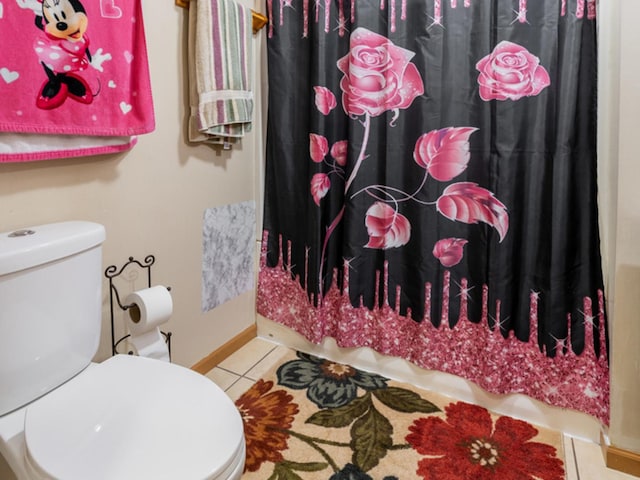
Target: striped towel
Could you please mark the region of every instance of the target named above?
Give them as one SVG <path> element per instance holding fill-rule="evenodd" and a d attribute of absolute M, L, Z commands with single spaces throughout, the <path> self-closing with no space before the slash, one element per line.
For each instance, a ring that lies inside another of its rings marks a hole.
<path fill-rule="evenodd" d="M 226 146 L 240 138 L 250 131 L 253 110 L 252 73 L 252 14 L 250 9 L 239 4 L 232 0 L 192 0 L 189 16 L 189 49 L 190 95 L 191 111 L 189 131 L 189 140 L 193 142 L 221 143 Z"/>

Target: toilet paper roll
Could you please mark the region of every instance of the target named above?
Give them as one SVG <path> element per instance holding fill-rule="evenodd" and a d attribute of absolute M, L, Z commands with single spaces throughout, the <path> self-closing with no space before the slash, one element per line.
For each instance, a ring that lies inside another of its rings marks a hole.
<path fill-rule="evenodd" d="M 170 358 L 167 344 L 164 337 L 157 327 L 149 331 L 135 335 L 131 334 L 129 341 L 134 348 L 136 354 L 143 357 L 151 358 L 167 362 L 170 362 Z"/>
<path fill-rule="evenodd" d="M 131 305 L 128 309 L 128 317 L 127 324 L 130 335 L 129 341 L 135 348 L 138 355 L 161 360 L 169 361 L 168 347 L 163 336 L 160 331 L 159 326 L 165 323 L 170 319 L 173 308 L 172 300 L 169 290 L 163 286 L 155 286 L 142 290 L 136 291 L 127 296 L 125 300 L 125 305 Z"/>

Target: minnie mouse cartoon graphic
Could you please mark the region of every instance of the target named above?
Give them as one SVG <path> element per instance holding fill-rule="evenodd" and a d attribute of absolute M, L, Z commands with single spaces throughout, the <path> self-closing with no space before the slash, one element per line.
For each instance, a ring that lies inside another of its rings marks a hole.
<path fill-rule="evenodd" d="M 110 54 L 103 54 L 100 48 L 93 57 L 89 49 L 90 42 L 86 32 L 88 25 L 88 16 L 80 0 L 35 0 L 42 6 L 36 11 L 35 24 L 44 33 L 43 37 L 36 39 L 34 48 L 47 77 L 40 90 L 36 102 L 38 108 L 48 110 L 54 109 L 62 105 L 68 97 L 83 104 L 91 104 L 95 94 L 91 89 L 86 80 L 78 74 L 90 66 L 103 72 L 102 62 L 112 59 Z"/>

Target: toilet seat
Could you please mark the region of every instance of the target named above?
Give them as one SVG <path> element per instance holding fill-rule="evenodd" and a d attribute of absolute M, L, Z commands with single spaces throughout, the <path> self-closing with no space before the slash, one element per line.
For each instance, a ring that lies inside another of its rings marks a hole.
<path fill-rule="evenodd" d="M 25 438 L 28 464 L 41 477 L 68 480 L 121 480 L 168 479 L 201 480 L 228 479 L 233 472 L 242 473 L 245 449 L 242 420 L 232 401 L 219 387 L 205 377 L 188 369 L 164 362 L 136 356 L 117 355 L 88 369 L 28 407 L 25 418 Z"/>

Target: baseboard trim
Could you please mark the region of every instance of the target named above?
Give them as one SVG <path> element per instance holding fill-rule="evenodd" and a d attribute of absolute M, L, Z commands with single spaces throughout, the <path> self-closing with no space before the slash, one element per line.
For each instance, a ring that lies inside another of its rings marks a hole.
<path fill-rule="evenodd" d="M 254 338 L 257 338 L 257 325 L 254 324 L 243 331 L 199 361 L 191 367 L 191 369 L 201 374 L 205 374 L 214 368 L 226 358 L 242 347 Z"/>
<path fill-rule="evenodd" d="M 612 469 L 635 476 L 640 477 L 640 454 L 626 450 L 607 444 L 604 436 L 601 436 L 601 444 L 606 466 Z"/>

